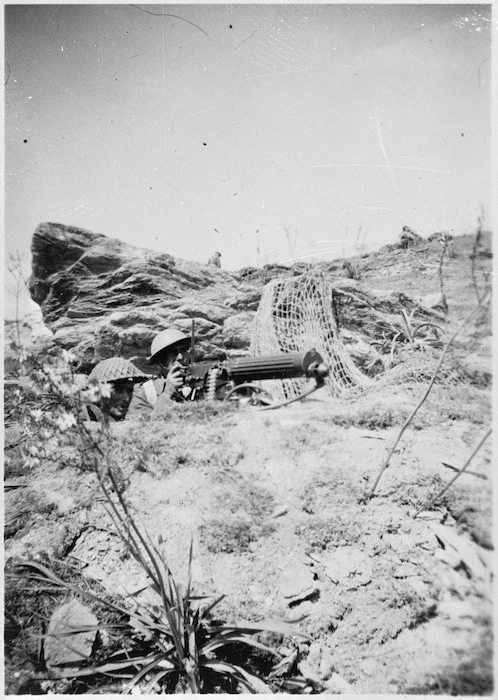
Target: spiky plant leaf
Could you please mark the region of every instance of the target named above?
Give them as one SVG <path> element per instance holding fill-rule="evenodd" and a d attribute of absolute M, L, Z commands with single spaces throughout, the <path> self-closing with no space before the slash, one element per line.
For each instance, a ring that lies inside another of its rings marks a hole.
<path fill-rule="evenodd" d="M 291 623 L 287 623 L 282 621 L 269 619 L 254 623 L 243 621 L 239 624 L 229 625 L 221 625 L 216 628 L 217 632 L 236 632 L 250 635 L 262 632 L 271 632 L 288 636 L 299 636 L 310 639 L 308 635 L 297 629 Z"/>
<path fill-rule="evenodd" d="M 251 647 L 259 649 L 265 652 L 279 657 L 281 656 L 278 652 L 248 636 L 234 634 L 234 635 L 230 637 L 215 639 L 202 646 L 202 657 L 206 656 L 216 650 L 237 643 L 244 644 Z"/>
<path fill-rule="evenodd" d="M 251 674 L 241 667 L 237 665 L 219 661 L 206 661 L 205 667 L 210 669 L 216 673 L 236 680 L 249 690 L 252 694 L 274 694 L 270 687 L 257 677 Z"/>

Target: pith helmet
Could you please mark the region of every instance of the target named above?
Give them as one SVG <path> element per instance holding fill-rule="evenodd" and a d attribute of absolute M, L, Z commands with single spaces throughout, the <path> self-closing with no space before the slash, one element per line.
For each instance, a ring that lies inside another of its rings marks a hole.
<path fill-rule="evenodd" d="M 132 363 L 124 358 L 114 357 L 99 362 L 93 369 L 89 376 L 89 380 L 97 380 L 101 382 L 110 382 L 125 379 L 138 383 L 146 381 L 149 377 Z"/>
<path fill-rule="evenodd" d="M 181 346 L 181 345 L 186 346 L 190 343 L 190 338 L 177 329 L 167 329 L 158 333 L 153 340 L 151 346 L 151 353 L 148 359 L 149 362 L 153 362 L 157 355 L 161 352 L 176 345 Z"/>

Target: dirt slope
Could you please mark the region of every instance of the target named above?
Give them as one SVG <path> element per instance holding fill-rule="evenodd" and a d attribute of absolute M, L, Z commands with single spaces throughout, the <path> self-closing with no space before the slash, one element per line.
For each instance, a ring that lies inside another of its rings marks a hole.
<path fill-rule="evenodd" d="M 454 680 L 464 663 L 489 683 L 491 594 L 489 481 L 464 475 L 438 506 L 414 519 L 410 516 L 453 475 L 441 462 L 459 466 L 484 429 L 485 416 L 478 410 L 457 421 L 447 418 L 454 396 L 439 397 L 410 430 L 381 482 L 376 496 L 367 505 L 358 502 L 377 472 L 412 396 L 387 391 L 383 396 L 366 397 L 352 406 L 318 396 L 277 411 L 204 414 L 202 407 L 175 408 L 162 417 L 132 421 L 116 437 L 116 459 L 123 465 L 128 497 L 154 542 L 161 536 L 171 566 L 180 579 L 185 574 L 190 535 L 195 539 L 196 578 L 201 592 L 227 595 L 217 613 L 229 620 L 275 618 L 293 621 L 329 652 L 335 671 L 358 693 L 402 692 Z M 85 574 L 100 581 L 111 592 L 137 592 L 148 582 L 125 553 L 100 502 L 91 476 L 84 477 L 73 468 L 42 468 L 30 486 L 34 495 L 55 503 L 56 520 L 44 519 L 35 530 L 10 542 L 9 552 L 21 554 L 29 540 L 38 549 L 47 549 L 80 563 Z M 473 470 L 491 476 L 489 444 L 473 462 Z M 476 389 L 473 396 L 475 405 L 486 411 L 485 401 Z"/>
<path fill-rule="evenodd" d="M 423 394 L 428 383 L 415 380 L 385 384 L 353 399 L 331 399 L 317 392 L 306 400 L 271 412 L 203 404 L 168 407 L 162 415 L 135 417 L 115 427 L 112 452 L 133 508 L 154 542 L 161 538 L 172 569 L 180 579 L 185 575 L 190 537 L 195 542 L 195 576 L 199 593 L 225 594 L 217 613 L 225 620 L 276 618 L 292 621 L 312 639 L 298 647 L 311 670 L 330 692 L 480 694 L 492 693 L 492 626 L 491 445 L 489 439 L 469 467 L 475 474 L 462 475 L 436 504 L 415 518 L 414 513 L 456 473 L 444 464 L 460 468 L 491 423 L 490 386 L 490 321 L 469 327 L 458 351 L 467 362 L 473 352 L 476 370 L 464 381 L 438 383 L 403 438 L 371 501 L 362 502 L 401 426 Z M 6 557 L 21 558 L 40 552 L 78 564 L 86 575 L 98 579 L 109 592 L 129 591 L 151 598 L 147 580 L 131 561 L 112 529 L 93 475 L 80 471 L 75 450 L 69 444 L 54 461 L 45 461 L 31 474 L 7 473 L 7 480 L 22 480 L 26 487 L 6 492 L 7 522 L 13 523 L 7 533 Z M 450 310 L 455 309 L 454 322 L 474 303 L 472 279 L 448 278 Z M 15 689 L 14 669 L 8 669 L 11 687 Z"/>

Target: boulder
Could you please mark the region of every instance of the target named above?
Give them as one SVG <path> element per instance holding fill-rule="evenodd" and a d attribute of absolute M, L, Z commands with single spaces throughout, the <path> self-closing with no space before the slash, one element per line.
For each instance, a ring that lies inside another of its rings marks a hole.
<path fill-rule="evenodd" d="M 60 666 L 77 666 L 91 655 L 97 632 L 93 630 L 77 631 L 81 629 L 96 626 L 98 621 L 94 614 L 84 605 L 75 599 L 56 609 L 50 620 L 44 647 L 46 665 L 50 668 Z"/>
<path fill-rule="evenodd" d="M 227 349 L 239 349 L 247 347 L 251 343 L 252 326 L 256 312 L 246 311 L 232 316 L 225 321 L 223 328 L 223 339 Z"/>
<path fill-rule="evenodd" d="M 32 240 L 32 274 L 29 285 L 32 299 L 40 305 L 44 323 L 63 347 L 72 348 L 79 359 L 78 370 L 87 372 L 100 360 L 116 355 L 126 357 L 147 357 L 151 341 L 157 332 L 171 325 L 190 333 L 191 321 L 195 321 L 197 359 L 225 355 L 224 324 L 232 315 L 257 307 L 262 287 L 243 280 L 237 275 L 218 268 L 131 246 L 112 238 L 74 227 L 44 222 L 37 227 Z M 229 333 L 235 347 L 248 349 L 250 341 L 249 334 L 237 337 L 233 326 Z M 230 298 L 234 303 L 225 303 Z"/>

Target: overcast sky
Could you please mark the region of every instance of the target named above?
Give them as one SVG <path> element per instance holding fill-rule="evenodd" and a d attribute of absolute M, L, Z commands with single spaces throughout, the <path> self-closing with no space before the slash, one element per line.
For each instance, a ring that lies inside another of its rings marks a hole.
<path fill-rule="evenodd" d="M 461 233 L 474 229 L 480 207 L 490 205 L 490 85 L 491 11 L 489 5 L 255 5 L 144 5 L 11 5 L 5 7 L 6 221 L 6 253 L 21 251 L 29 273 L 31 236 L 39 222 L 49 221 L 78 226 L 144 247 L 204 263 L 215 250 L 220 251 L 224 269 L 299 259 L 315 261 L 353 254 L 359 242 L 371 249 L 395 241 L 405 223 L 425 236 L 440 229 Z M 7 316 L 12 304 L 7 294 Z"/>

